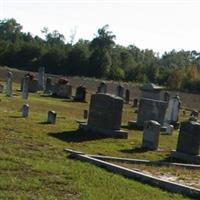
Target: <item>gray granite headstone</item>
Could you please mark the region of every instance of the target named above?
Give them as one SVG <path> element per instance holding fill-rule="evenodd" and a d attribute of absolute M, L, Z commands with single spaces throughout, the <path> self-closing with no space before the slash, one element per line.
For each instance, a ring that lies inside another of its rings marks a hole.
<path fill-rule="evenodd" d="M 84 119 L 87 119 L 88 117 L 88 110 L 84 110 Z"/>
<path fill-rule="evenodd" d="M 97 89 L 97 93 L 102 93 L 106 94 L 107 92 L 107 85 L 103 80 L 99 85 Z"/>
<path fill-rule="evenodd" d="M 151 150 L 157 150 L 159 145 L 160 128 L 160 124 L 158 122 L 151 120 L 149 121 L 145 121 L 144 125 L 144 129 L 143 138 L 142 147 L 147 148 Z"/>
<path fill-rule="evenodd" d="M 40 67 L 38 70 L 38 84 L 39 90 L 44 90 L 45 88 L 45 68 L 44 67 Z"/>
<path fill-rule="evenodd" d="M 22 94 L 22 98 L 24 99 L 28 99 L 28 95 L 29 91 L 28 93 L 29 89 L 29 78 L 30 80 L 29 76 L 25 76 L 23 80 Z"/>
<path fill-rule="evenodd" d="M 22 117 L 23 117 L 27 118 L 29 113 L 29 104 L 24 104 L 22 107 Z"/>
<path fill-rule="evenodd" d="M 48 117 L 47 122 L 51 124 L 55 124 L 56 123 L 56 119 L 57 113 L 54 111 L 49 111 L 48 113 Z"/>
<path fill-rule="evenodd" d="M 118 85 L 116 89 L 117 91 L 116 92 L 116 96 L 123 98 L 124 98 L 124 87 L 120 85 Z"/>
<path fill-rule="evenodd" d="M 81 85 L 80 86 L 76 88 L 76 93 L 74 99 L 76 101 L 85 102 L 86 100 L 86 87 Z"/>
<path fill-rule="evenodd" d="M 46 80 L 45 89 L 44 93 L 47 94 L 51 94 L 53 90 L 53 87 L 52 80 L 49 76 Z"/>
<path fill-rule="evenodd" d="M 137 126 L 139 127 L 143 127 L 145 121 L 153 120 L 158 122 L 162 125 L 163 125 L 165 114 L 167 106 L 167 102 L 158 100 L 151 99 L 145 98 L 141 98 L 139 104 L 137 119 Z"/>
<path fill-rule="evenodd" d="M 138 105 L 138 99 L 136 97 L 133 101 L 133 107 L 137 107 Z"/>
<path fill-rule="evenodd" d="M 130 90 L 128 89 L 126 89 L 125 94 L 125 100 L 126 104 L 129 104 L 130 98 Z"/>
<path fill-rule="evenodd" d="M 187 162 L 191 162 L 198 163 L 200 164 L 200 123 L 193 121 L 187 121 L 181 123 L 180 132 L 178 138 L 177 146 L 176 151 L 173 151 L 171 155 L 173 157 L 178 158 Z"/>
<path fill-rule="evenodd" d="M 89 111 L 89 116 L 87 124 L 80 124 L 80 128 L 85 130 L 89 130 L 113 137 L 116 137 L 127 138 L 127 132 L 120 130 L 122 117 L 123 100 L 120 98 L 111 95 L 99 93 L 100 94 L 92 94 L 91 99 Z"/>
<path fill-rule="evenodd" d="M 53 91 L 53 95 L 61 98 L 71 98 L 72 96 L 72 85 L 68 84 L 69 83 L 63 84 L 58 83 L 56 84 L 55 85 Z"/>
<path fill-rule="evenodd" d="M 13 74 L 12 72 L 8 71 L 7 74 L 6 90 L 6 96 L 11 97 L 12 95 L 12 88 Z"/>

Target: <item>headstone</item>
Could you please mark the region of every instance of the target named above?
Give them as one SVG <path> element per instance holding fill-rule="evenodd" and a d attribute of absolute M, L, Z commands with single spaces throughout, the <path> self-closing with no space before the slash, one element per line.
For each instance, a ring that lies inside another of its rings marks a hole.
<path fill-rule="evenodd" d="M 100 94 L 92 94 L 91 99 L 89 111 L 89 115 L 88 122 L 83 124 L 80 124 L 80 129 L 94 131 L 92 132 L 97 132 L 101 134 L 113 137 L 126 138 L 127 138 L 127 132 L 120 130 L 122 117 L 123 100 L 121 98 L 113 96 L 112 95 L 99 93 Z"/>
<path fill-rule="evenodd" d="M 192 110 L 190 116 L 195 118 L 198 119 L 199 112 L 195 110 Z"/>
<path fill-rule="evenodd" d="M 116 96 L 123 98 L 124 98 L 124 87 L 120 85 L 118 85 L 117 88 Z"/>
<path fill-rule="evenodd" d="M 84 110 L 84 119 L 87 119 L 88 117 L 88 110 Z"/>
<path fill-rule="evenodd" d="M 76 93 L 74 99 L 74 100 L 82 102 L 85 102 L 86 100 L 86 87 L 85 87 L 81 85 L 82 86 L 77 87 L 76 89 Z"/>
<path fill-rule="evenodd" d="M 144 84 L 140 89 L 141 89 L 141 96 L 142 98 L 146 98 L 158 100 L 164 100 L 162 95 L 162 91 L 164 88 L 159 86 L 152 83 L 146 83 L 148 84 Z"/>
<path fill-rule="evenodd" d="M 4 89 L 4 85 L 2 84 L 0 84 L 0 93 L 3 93 Z"/>
<path fill-rule="evenodd" d="M 160 128 L 160 124 L 158 122 L 151 120 L 149 121 L 145 121 L 144 126 L 143 140 L 142 147 L 147 148 L 151 150 L 157 150 L 159 145 Z"/>
<path fill-rule="evenodd" d="M 125 94 L 125 100 L 126 104 L 129 104 L 130 98 L 130 90 L 128 89 L 126 89 Z"/>
<path fill-rule="evenodd" d="M 53 90 L 52 80 L 49 76 L 46 80 L 45 89 L 44 93 L 47 94 L 51 94 Z"/>
<path fill-rule="evenodd" d="M 45 68 L 44 67 L 40 67 L 38 70 L 38 82 L 39 90 L 44 90 L 45 88 Z"/>
<path fill-rule="evenodd" d="M 56 122 L 56 117 L 57 115 L 55 111 L 49 111 L 48 113 L 48 117 L 47 122 L 51 124 L 55 124 Z"/>
<path fill-rule="evenodd" d="M 23 117 L 27 118 L 29 113 L 29 104 L 24 104 L 22 107 L 22 117 Z"/>
<path fill-rule="evenodd" d="M 102 93 L 106 94 L 107 92 L 107 85 L 103 80 L 98 87 L 97 89 L 97 93 Z"/>
<path fill-rule="evenodd" d="M 161 127 L 161 131 L 166 134 L 171 135 L 173 134 L 174 126 L 168 123 L 164 122 L 163 126 Z"/>
<path fill-rule="evenodd" d="M 167 106 L 167 102 L 158 100 L 143 98 L 141 98 L 139 104 L 137 119 L 137 126 L 139 127 L 143 127 L 145 121 L 153 120 L 158 122 L 162 125 L 163 125 L 165 114 Z"/>
<path fill-rule="evenodd" d="M 136 97 L 133 101 L 133 107 L 137 107 L 138 105 L 138 99 Z"/>
<path fill-rule="evenodd" d="M 24 77 L 23 82 L 22 98 L 24 99 L 28 99 L 28 95 L 29 85 L 29 76 L 25 76 L 27 77 Z"/>
<path fill-rule="evenodd" d="M 170 123 L 170 124 L 174 124 L 178 122 L 179 113 L 180 107 L 180 100 L 179 96 L 176 95 L 176 96 L 172 98 L 169 100 L 166 112 L 164 121 Z"/>
<path fill-rule="evenodd" d="M 164 95 L 164 101 L 168 101 L 167 102 L 170 100 L 170 96 L 169 92 L 165 92 Z"/>
<path fill-rule="evenodd" d="M 192 121 L 181 122 L 180 132 L 178 138 L 177 146 L 176 151 L 172 151 L 171 156 L 185 161 L 187 162 L 191 162 L 200 164 L 200 123 Z"/>
<path fill-rule="evenodd" d="M 13 74 L 13 73 L 9 71 L 7 72 L 7 76 L 6 91 L 6 96 L 11 97 L 12 95 L 12 88 Z"/>

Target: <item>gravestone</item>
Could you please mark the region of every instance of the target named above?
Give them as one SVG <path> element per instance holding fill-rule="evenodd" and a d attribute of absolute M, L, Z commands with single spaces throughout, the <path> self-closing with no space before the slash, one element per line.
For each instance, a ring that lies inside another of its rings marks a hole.
<path fill-rule="evenodd" d="M 125 100 L 126 104 L 129 104 L 130 98 L 130 90 L 128 89 L 126 89 L 125 94 Z"/>
<path fill-rule="evenodd" d="M 77 87 L 76 89 L 76 93 L 74 99 L 75 101 L 86 102 L 86 87 L 85 87 L 81 85 L 82 86 Z"/>
<path fill-rule="evenodd" d="M 29 113 L 29 104 L 24 104 L 22 107 L 22 117 L 23 117 L 27 118 Z"/>
<path fill-rule="evenodd" d="M 49 77 L 47 77 L 45 86 L 45 90 L 44 93 L 47 94 L 51 94 L 53 90 L 53 88 L 52 79 Z"/>
<path fill-rule="evenodd" d="M 133 101 L 133 107 L 137 107 L 138 105 L 138 99 L 136 97 Z"/>
<path fill-rule="evenodd" d="M 144 127 L 143 138 L 142 147 L 152 150 L 157 150 L 159 145 L 160 128 L 160 124 L 158 122 L 151 120 L 149 121 L 145 121 L 144 123 Z"/>
<path fill-rule="evenodd" d="M 88 117 L 88 110 L 84 110 L 84 119 L 87 119 Z"/>
<path fill-rule="evenodd" d="M 4 89 L 4 85 L 2 84 L 0 84 L 0 93 L 3 93 Z"/>
<path fill-rule="evenodd" d="M 23 80 L 22 94 L 22 98 L 24 99 L 28 99 L 29 84 L 29 81 L 30 77 L 29 76 L 25 76 Z"/>
<path fill-rule="evenodd" d="M 44 90 L 45 88 L 45 68 L 43 67 L 39 67 L 38 72 L 38 86 L 39 90 Z"/>
<path fill-rule="evenodd" d="M 57 113 L 54 111 L 50 111 L 49 110 L 48 115 L 47 123 L 54 124 L 56 123 L 56 119 Z"/>
<path fill-rule="evenodd" d="M 165 92 L 164 95 L 164 101 L 168 101 L 167 102 L 170 100 L 170 96 L 169 92 Z"/>
<path fill-rule="evenodd" d="M 190 116 L 195 118 L 198 119 L 199 112 L 195 110 L 192 110 Z"/>
<path fill-rule="evenodd" d="M 141 97 L 144 98 L 159 100 L 163 100 L 162 91 L 164 88 L 160 86 L 156 85 L 152 83 L 146 83 L 148 84 L 144 84 L 140 89 L 141 89 Z"/>
<path fill-rule="evenodd" d="M 12 88 L 13 74 L 12 72 L 8 71 L 7 74 L 6 90 L 6 96 L 11 97 L 12 95 Z"/>
<path fill-rule="evenodd" d="M 123 101 L 121 98 L 113 96 L 112 95 L 99 93 L 100 94 L 92 94 L 91 99 L 89 111 L 89 115 L 88 122 L 86 123 L 81 123 L 79 127 L 81 129 L 99 133 L 100 134 L 112 137 L 127 138 L 127 132 L 120 130 L 122 117 Z"/>
<path fill-rule="evenodd" d="M 172 151 L 171 156 L 172 157 L 177 158 L 184 161 L 189 162 L 197 163 L 200 164 L 200 123 L 192 121 L 186 121 L 181 123 L 180 132 L 178 138 L 177 146 L 176 151 Z"/>
<path fill-rule="evenodd" d="M 179 116 L 180 104 L 181 104 L 179 96 L 175 95 L 177 96 L 173 97 L 169 100 L 166 112 L 164 121 L 170 124 L 175 125 L 178 121 Z"/>
<path fill-rule="evenodd" d="M 124 87 L 120 85 L 118 85 L 116 89 L 117 91 L 116 92 L 116 96 L 123 98 L 124 98 Z"/>
<path fill-rule="evenodd" d="M 158 100 L 151 99 L 145 98 L 141 98 L 139 104 L 137 119 L 137 126 L 142 128 L 144 124 L 145 121 L 153 120 L 156 121 L 162 125 L 163 125 L 165 114 L 167 106 L 167 102 Z"/>
<path fill-rule="evenodd" d="M 72 84 L 71 86 L 66 78 L 60 78 L 58 82 L 54 85 L 53 91 L 53 95 L 57 97 L 64 98 L 71 98 L 72 96 Z"/>
<path fill-rule="evenodd" d="M 102 93 L 106 94 L 107 92 L 107 85 L 103 80 L 98 87 L 97 89 L 97 93 Z"/>

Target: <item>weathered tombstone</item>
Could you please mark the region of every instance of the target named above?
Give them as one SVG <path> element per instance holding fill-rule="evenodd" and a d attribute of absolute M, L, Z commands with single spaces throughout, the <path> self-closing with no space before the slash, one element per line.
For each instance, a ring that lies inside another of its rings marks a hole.
<path fill-rule="evenodd" d="M 136 97 L 133 101 L 133 107 L 137 107 L 138 105 L 138 99 Z"/>
<path fill-rule="evenodd" d="M 157 150 L 159 145 L 160 128 L 160 124 L 158 122 L 151 120 L 149 121 L 145 121 L 144 123 L 144 127 L 143 138 L 142 147 L 147 148 L 151 150 Z"/>
<path fill-rule="evenodd" d="M 81 123 L 79 127 L 81 129 L 85 130 L 89 130 L 93 132 L 97 132 L 100 134 L 113 137 L 126 138 L 128 137 L 127 132 L 120 130 L 122 117 L 123 101 L 121 98 L 113 96 L 112 95 L 99 93 L 100 94 L 92 94 L 91 99 L 89 111 L 89 115 L 88 122 L 86 123 Z"/>
<path fill-rule="evenodd" d="M 57 115 L 55 111 L 50 111 L 49 110 L 48 115 L 47 123 L 54 124 L 56 123 L 56 117 Z"/>
<path fill-rule="evenodd" d="M 130 90 L 128 89 L 126 89 L 125 94 L 125 100 L 126 104 L 129 104 L 130 98 Z"/>
<path fill-rule="evenodd" d="M 84 119 L 87 119 L 88 117 L 88 110 L 84 110 Z"/>
<path fill-rule="evenodd" d="M 192 121 L 181 122 L 180 132 L 178 138 L 177 146 L 176 151 L 172 151 L 171 153 L 171 157 L 177 158 L 184 161 L 189 162 L 197 163 L 200 164 L 200 123 Z"/>
<path fill-rule="evenodd" d="M 103 80 L 98 87 L 97 89 L 97 93 L 102 93 L 106 94 L 107 92 L 107 85 Z"/>
<path fill-rule="evenodd" d="M 71 98 L 72 96 L 72 85 L 69 84 L 68 80 L 64 78 L 60 78 L 58 82 L 59 83 L 56 83 L 53 89 L 53 95 L 57 97 L 64 98 Z"/>
<path fill-rule="evenodd" d="M 43 67 L 39 67 L 38 72 L 38 84 L 39 90 L 44 90 L 45 88 L 45 68 Z"/>
<path fill-rule="evenodd" d="M 164 101 L 168 101 L 167 102 L 170 100 L 170 96 L 169 92 L 165 92 L 164 95 Z"/>
<path fill-rule="evenodd" d="M 172 98 L 169 100 L 166 112 L 164 121 L 170 123 L 168 124 L 176 125 L 176 124 L 178 121 L 180 106 L 180 100 L 179 96 L 176 95 L 176 96 Z"/>
<path fill-rule="evenodd" d="M 164 122 L 163 126 L 161 127 L 161 131 L 166 134 L 171 135 L 173 134 L 174 126 L 168 123 Z"/>
<path fill-rule="evenodd" d="M 47 94 L 51 94 L 53 90 L 52 79 L 49 77 L 47 77 L 45 86 L 45 90 L 44 93 Z"/>
<path fill-rule="evenodd" d="M 24 104 L 22 107 L 22 117 L 23 117 L 27 118 L 29 113 L 29 104 Z"/>
<path fill-rule="evenodd" d="M 85 87 L 81 85 L 82 86 L 77 87 L 76 90 L 76 94 L 74 98 L 75 101 L 85 102 L 86 100 L 86 87 Z"/>
<path fill-rule="evenodd" d="M 4 85 L 2 84 L 0 84 L 0 93 L 3 93 L 4 89 Z"/>
<path fill-rule="evenodd" d="M 22 97 L 24 99 L 28 99 L 29 84 L 29 76 L 25 76 L 27 77 L 24 77 L 23 82 Z"/>
<path fill-rule="evenodd" d="M 158 100 L 163 100 L 162 92 L 163 88 L 163 87 L 158 86 L 152 83 L 146 83 L 148 84 L 144 84 L 140 89 L 141 89 L 141 96 L 142 98 L 146 98 Z"/>
<path fill-rule="evenodd" d="M 163 125 L 164 119 L 165 114 L 167 106 L 167 102 L 158 100 L 151 99 L 145 98 L 141 98 L 139 104 L 137 119 L 137 121 L 136 123 L 139 128 L 142 128 L 144 124 L 145 121 L 153 120 L 158 122 L 162 125 Z M 130 127 L 131 126 L 131 122 L 129 122 Z"/>
<path fill-rule="evenodd" d="M 120 85 L 118 85 L 116 89 L 117 89 L 116 94 L 116 96 L 123 98 L 124 98 L 124 87 Z"/>
<path fill-rule="evenodd" d="M 12 88 L 13 74 L 12 72 L 8 71 L 7 74 L 6 90 L 6 96 L 11 97 L 12 95 Z"/>

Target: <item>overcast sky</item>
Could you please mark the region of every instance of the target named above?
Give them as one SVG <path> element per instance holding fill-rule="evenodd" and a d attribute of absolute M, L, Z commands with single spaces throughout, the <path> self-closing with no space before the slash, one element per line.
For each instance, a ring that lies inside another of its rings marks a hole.
<path fill-rule="evenodd" d="M 30 32 L 34 35 L 41 35 L 41 31 L 44 27 L 48 27 L 50 31 L 57 30 L 66 36 L 66 42 L 70 41 L 70 35 L 75 32 L 75 43 L 79 38 L 91 40 L 97 31 L 97 29 L 102 27 L 106 24 L 109 24 L 110 29 L 116 36 L 115 42 L 125 46 L 133 44 L 142 49 L 152 49 L 156 52 L 172 51 L 172 49 L 179 50 L 195 50 L 200 51 L 200 0 L 0 0 L 0 19 L 9 18 L 15 18 L 23 27 L 23 31 Z"/>

